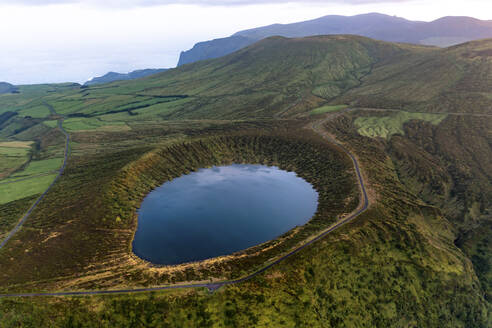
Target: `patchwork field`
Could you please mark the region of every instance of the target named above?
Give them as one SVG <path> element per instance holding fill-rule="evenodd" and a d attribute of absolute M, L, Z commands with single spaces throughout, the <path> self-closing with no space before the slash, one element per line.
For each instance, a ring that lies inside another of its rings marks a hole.
<path fill-rule="evenodd" d="M 326 105 L 312 110 L 310 113 L 312 115 L 317 115 L 325 113 L 335 112 L 346 108 L 349 107 L 346 105 Z"/>
<path fill-rule="evenodd" d="M 103 130 L 122 131 L 131 129 L 124 122 L 112 121 L 103 121 L 98 118 L 71 118 L 64 121 L 63 126 L 68 132 L 81 131 L 87 131 L 92 130 L 99 131 Z"/>

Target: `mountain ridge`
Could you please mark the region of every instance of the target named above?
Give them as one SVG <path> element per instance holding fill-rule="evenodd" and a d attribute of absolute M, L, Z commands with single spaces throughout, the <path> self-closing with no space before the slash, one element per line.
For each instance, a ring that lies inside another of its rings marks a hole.
<path fill-rule="evenodd" d="M 446 16 L 430 22 L 411 21 L 404 18 L 376 13 L 365 14 L 352 16 L 330 15 L 306 21 L 287 24 L 275 24 L 236 32 L 232 36 L 196 43 L 192 49 L 182 52 L 179 59 L 178 66 L 201 60 L 221 57 L 250 45 L 264 38 L 276 35 L 288 37 L 303 37 L 315 35 L 346 34 L 360 35 L 378 40 L 385 41 L 429 45 L 444 47 L 478 39 L 492 38 L 492 21 L 481 20 L 464 16 Z M 464 23 L 466 28 L 462 28 Z"/>
<path fill-rule="evenodd" d="M 0 82 L 0 94 L 15 93 L 19 92 L 18 91 L 17 87 L 9 83 L 5 82 Z"/>
<path fill-rule="evenodd" d="M 86 86 L 107 83 L 122 80 L 131 80 L 144 77 L 162 72 L 167 69 L 140 69 L 142 70 L 137 70 L 126 73 L 109 72 L 104 75 L 99 77 L 95 77 L 88 81 L 83 84 Z"/>

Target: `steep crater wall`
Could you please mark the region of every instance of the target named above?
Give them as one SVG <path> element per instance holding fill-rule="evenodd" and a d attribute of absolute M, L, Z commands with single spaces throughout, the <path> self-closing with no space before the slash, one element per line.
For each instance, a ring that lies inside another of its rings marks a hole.
<path fill-rule="evenodd" d="M 17 236 L 18 240 L 0 253 L 0 288 L 21 291 L 28 289 L 61 290 L 91 289 L 159 285 L 189 281 L 236 278 L 257 270 L 267 262 L 292 249 L 355 208 L 360 200 L 351 160 L 340 150 L 317 135 L 306 130 L 278 130 L 274 132 L 241 132 L 169 141 L 163 146 L 141 146 L 123 150 L 111 149 L 89 156 L 74 156 L 69 163 L 66 172 Z M 160 185 L 189 172 L 214 165 L 226 165 L 233 163 L 275 165 L 284 170 L 294 171 L 318 191 L 318 208 L 312 219 L 301 227 L 297 227 L 276 239 L 231 255 L 177 266 L 156 266 L 137 257 L 132 251 L 132 242 L 137 226 L 137 210 L 146 195 Z"/>
<path fill-rule="evenodd" d="M 251 134 L 201 138 L 149 152 L 125 167 L 113 182 L 108 195 L 112 199 L 107 202 L 113 204 L 111 213 L 104 218 L 105 222 L 110 225 L 125 225 L 136 230 L 137 216 L 136 212 L 143 199 L 150 191 L 166 182 L 195 170 L 216 165 L 225 165 L 234 163 L 274 165 L 284 170 L 296 172 L 298 176 L 312 184 L 319 194 L 317 211 L 311 220 L 303 226 L 294 229 L 277 239 L 234 254 L 231 262 L 236 262 L 232 271 L 245 270 L 267 260 L 292 247 L 317 232 L 327 227 L 345 213 L 349 213 L 357 206 L 359 199 L 351 162 L 344 153 L 317 137 L 294 137 L 290 135 L 257 135 Z M 131 251 L 131 241 L 129 241 L 127 250 Z"/>

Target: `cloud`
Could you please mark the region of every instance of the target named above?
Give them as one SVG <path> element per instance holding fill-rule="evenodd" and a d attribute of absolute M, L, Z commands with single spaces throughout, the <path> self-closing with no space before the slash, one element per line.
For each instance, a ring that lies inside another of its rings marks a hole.
<path fill-rule="evenodd" d="M 320 4 L 335 3 L 339 4 L 354 5 L 385 3 L 399 3 L 410 2 L 413 0 L 204 0 L 119 0 L 0 0 L 0 4 L 38 6 L 60 4 L 81 4 L 104 7 L 137 7 L 163 5 L 190 5 L 213 6 L 227 6 L 250 5 L 275 4 L 293 3 Z"/>

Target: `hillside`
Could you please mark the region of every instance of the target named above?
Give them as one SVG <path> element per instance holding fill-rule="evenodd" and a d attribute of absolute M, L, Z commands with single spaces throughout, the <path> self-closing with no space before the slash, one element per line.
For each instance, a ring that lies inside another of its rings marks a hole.
<path fill-rule="evenodd" d="M 432 45 L 443 47 L 474 40 L 492 37 L 492 21 L 482 21 L 468 17 L 444 17 L 431 22 L 410 21 L 402 18 L 380 14 L 374 13 L 354 16 L 345 16 L 331 15 L 308 21 L 289 24 L 276 24 L 238 32 L 229 37 L 197 43 L 192 49 L 182 52 L 177 66 L 201 60 L 220 57 L 236 51 L 257 41 L 271 36 L 300 37 L 318 35 L 341 34 L 350 34 L 363 36 L 385 41 Z"/>
<path fill-rule="evenodd" d="M 116 94 L 137 93 L 142 96 L 158 97 L 167 104 L 157 104 L 133 111 L 136 120 L 151 114 L 166 118 L 202 118 L 291 117 L 304 115 L 314 108 L 327 104 L 333 105 L 348 104 L 353 106 L 383 108 L 430 112 L 459 112 L 490 113 L 492 106 L 490 93 L 492 62 L 489 52 L 492 47 L 492 40 L 476 41 L 444 49 L 383 42 L 356 36 L 322 36 L 290 39 L 273 36 L 225 57 L 184 66 L 135 82 L 121 82 L 109 89 L 87 89 L 87 93 L 93 97 L 102 96 L 108 90 Z M 179 99 L 164 98 L 179 94 Z M 98 106 L 91 106 L 90 111 L 95 112 Z"/>
<path fill-rule="evenodd" d="M 370 73 L 374 64 L 387 62 L 396 56 L 407 54 L 416 54 L 436 51 L 431 48 L 392 44 L 354 36 L 322 36 L 294 39 L 275 37 L 266 39 L 230 55 L 215 60 L 205 61 L 181 67 L 137 81 L 117 82 L 109 89 L 90 88 L 84 91 L 93 98 L 101 96 L 109 91 L 113 94 L 122 94 L 137 93 L 141 96 L 160 97 L 181 96 L 181 100 L 161 105 L 154 105 L 132 111 L 144 116 L 153 113 L 164 118 L 231 118 L 289 116 L 304 112 L 326 101 L 316 94 L 321 93 L 333 97 L 359 85 L 362 77 Z M 93 113 L 97 110 L 97 106 L 91 106 L 89 110 Z"/>
<path fill-rule="evenodd" d="M 353 103 L 362 107 L 391 108 L 404 108 L 409 110 L 430 112 L 487 113 L 492 114 L 492 98 L 491 94 L 492 78 L 492 38 L 487 40 L 475 41 L 440 50 L 436 52 L 401 58 L 385 64 L 375 66 L 371 74 L 366 76 L 360 86 L 349 91 L 336 101 Z"/>
<path fill-rule="evenodd" d="M 127 73 L 123 73 L 109 72 L 104 75 L 99 77 L 95 77 L 85 83 L 86 86 L 99 84 L 108 83 L 121 80 L 129 80 L 136 79 L 159 73 L 164 71 L 167 69 L 145 69 L 141 70 L 137 70 Z"/>

